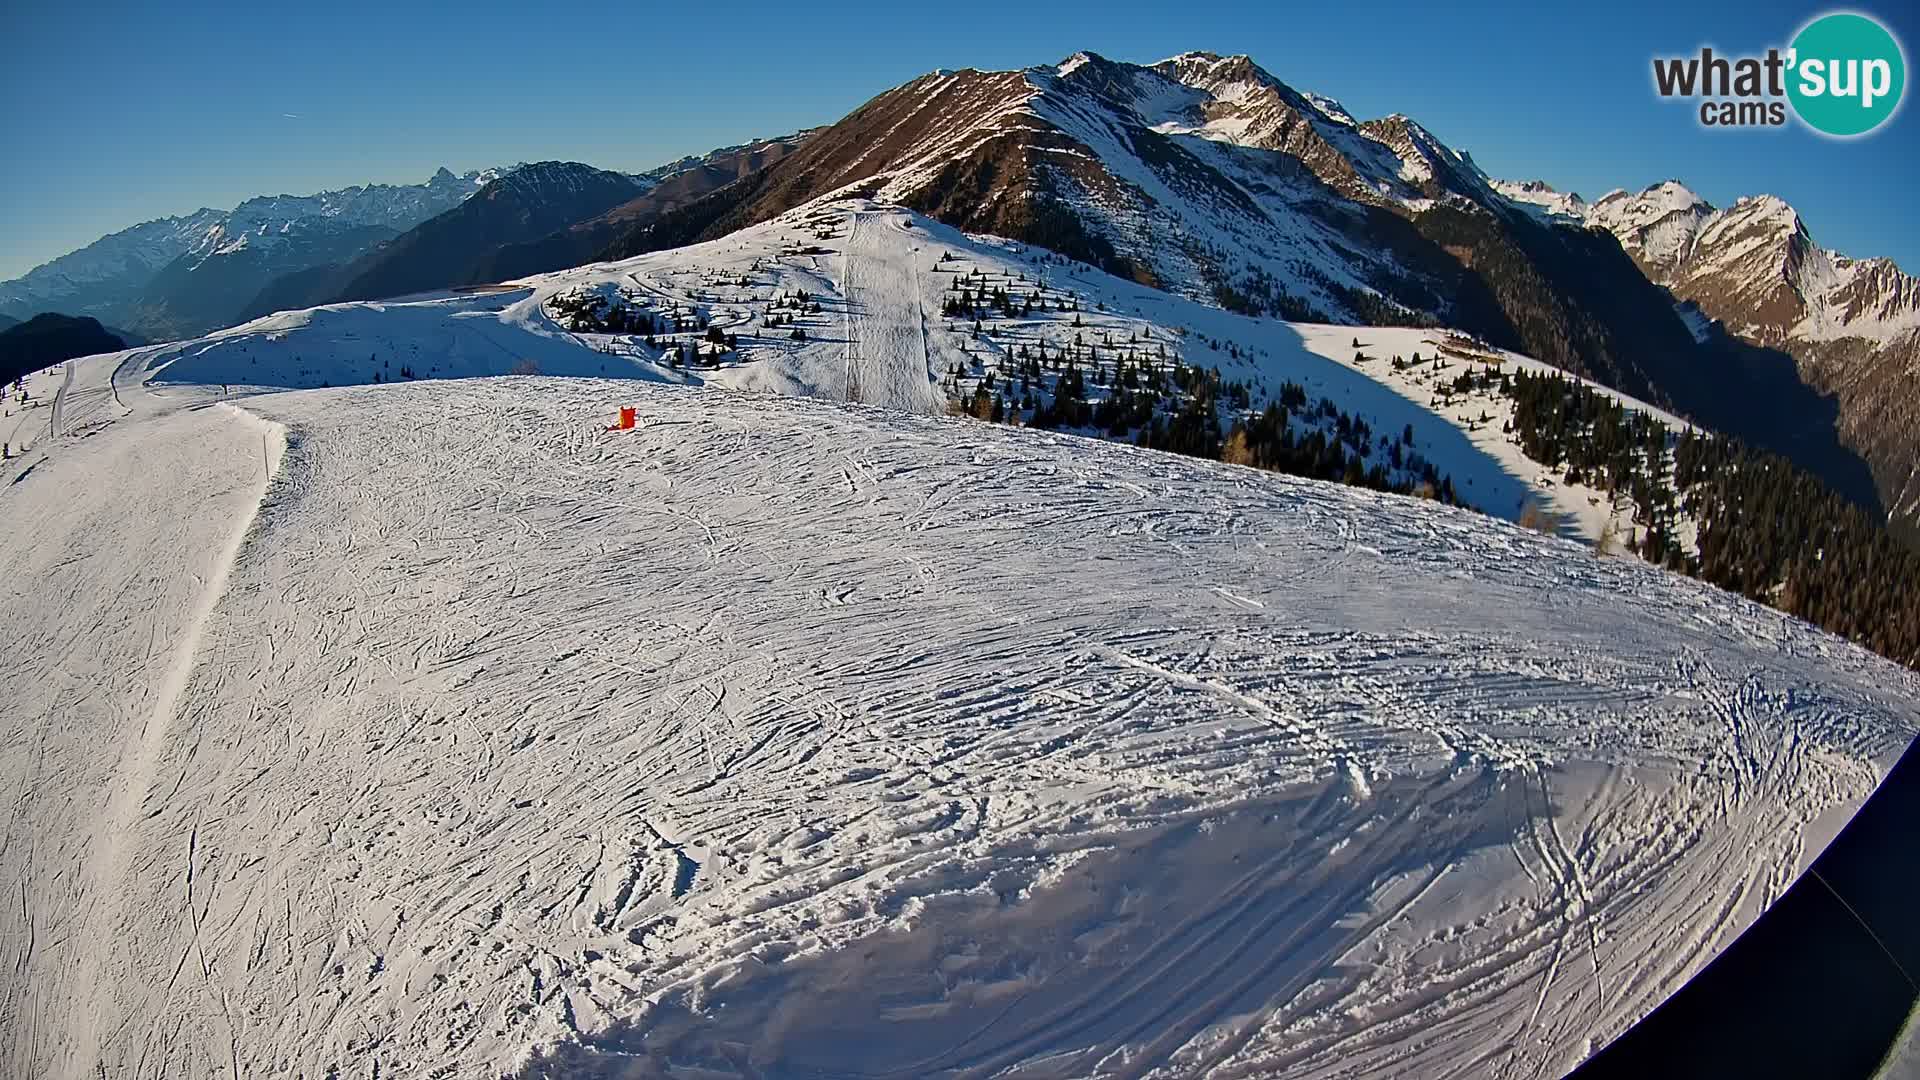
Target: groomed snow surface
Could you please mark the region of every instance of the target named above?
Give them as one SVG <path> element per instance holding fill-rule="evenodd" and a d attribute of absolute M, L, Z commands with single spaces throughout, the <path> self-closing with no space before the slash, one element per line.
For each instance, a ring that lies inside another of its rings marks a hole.
<path fill-rule="evenodd" d="M 6 1036 L 21 1074 L 427 1074 L 704 1069 L 744 1075 L 1175 1075 L 1201 1072 L 1553 1074 L 1649 1009 L 1782 889 L 1915 730 L 1914 679 L 1854 648 L 1707 588 L 1454 510 L 1071 438 L 792 399 L 603 382 L 510 379 L 293 393 L 209 406 L 198 392 L 118 390 L 127 418 L 57 446 L 5 492 L 8 772 Z M 616 403 L 642 408 L 637 432 L 603 431 Z"/>
<path fill-rule="evenodd" d="M 0 1031 L 8 1075 L 895 1077 L 1554 1076 L 1644 1015 L 1745 927 L 1824 846 L 1920 728 L 1920 678 L 1804 624 L 1693 582 L 1463 510 L 1067 436 L 834 401 L 623 379 L 506 377 L 224 396 L 191 366 L 320 356 L 318 324 L 355 360 L 370 335 L 520 333 L 501 352 L 548 341 L 542 364 L 618 362 L 658 380 L 682 377 L 643 358 L 605 357 L 519 308 L 466 299 L 277 317 L 285 328 L 74 362 L 32 451 L 0 471 L 1 730 Z M 910 389 L 916 365 L 939 374 L 938 338 L 875 325 L 723 372 Z M 856 301 L 909 318 L 889 279 L 820 260 Z M 637 429 L 605 429 L 630 404 Z"/>

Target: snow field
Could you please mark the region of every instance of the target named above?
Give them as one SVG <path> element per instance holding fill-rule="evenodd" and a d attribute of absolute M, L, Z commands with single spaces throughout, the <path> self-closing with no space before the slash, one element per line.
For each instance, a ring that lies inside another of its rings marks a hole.
<path fill-rule="evenodd" d="M 51 432 L 52 416 L 50 407 L 67 373 L 63 364 L 28 374 L 22 379 L 20 390 L 16 391 L 12 382 L 0 388 L 0 441 L 4 441 L 8 456 L 23 455 L 37 443 L 43 442 Z"/>
<path fill-rule="evenodd" d="M 825 402 L 637 383 L 521 378 L 376 386 L 256 397 L 207 409 L 204 388 L 127 382 L 128 356 L 82 361 L 75 379 L 126 415 L 67 440 L 0 496 L 0 514 L 48 524 L 0 531 L 12 574 L 0 618 L 23 631 L 6 668 L 8 851 L 0 961 L 18 973 L 0 1020 L 12 1067 L 29 1074 L 538 1074 L 1175 1076 L 1201 1073 L 1553 1075 L 1649 1010 L 1782 890 L 1917 730 L 1915 676 L 1789 619 L 1704 587 L 1458 510 L 1082 439 Z M 604 431 L 617 405 L 641 409 L 637 431 Z"/>

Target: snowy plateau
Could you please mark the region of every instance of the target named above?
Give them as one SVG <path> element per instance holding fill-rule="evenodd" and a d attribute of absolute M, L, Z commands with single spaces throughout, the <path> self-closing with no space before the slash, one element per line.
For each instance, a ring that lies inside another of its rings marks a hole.
<path fill-rule="evenodd" d="M 7 1076 L 1544 1077 L 1563 1074 L 1647 1013 L 1736 937 L 1826 845 L 1920 730 L 1920 677 L 1792 618 L 1593 546 L 1613 512 L 1597 494 L 1549 484 L 1500 436 L 1496 401 L 1435 405 L 1430 375 L 1383 359 L 1417 351 L 1490 367 L 1533 363 L 1438 331 L 1318 326 L 1236 316 L 881 204 L 834 195 L 714 242 L 472 291 L 282 313 L 200 339 L 81 359 L 31 377 L 0 420 L 0 617 L 9 645 L 1 670 L 0 1038 Z M 1413 442 L 1483 512 L 948 414 L 945 381 L 1020 342 L 1064 344 L 1075 335 L 1153 348 L 1269 391 L 1289 381 Z M 593 296 L 736 335 L 725 360 L 686 367 L 637 335 L 583 332 L 560 314 Z M 1073 297 L 978 339 L 940 313 L 960 273 Z M 1531 500 L 1559 515 L 1562 537 L 1509 524 Z"/>

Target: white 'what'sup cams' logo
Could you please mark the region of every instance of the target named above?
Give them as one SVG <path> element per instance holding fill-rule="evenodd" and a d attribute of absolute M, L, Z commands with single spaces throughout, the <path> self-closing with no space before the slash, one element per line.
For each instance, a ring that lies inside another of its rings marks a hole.
<path fill-rule="evenodd" d="M 1661 98 L 1697 99 L 1699 123 L 1709 127 L 1778 127 L 1787 123 L 1788 109 L 1811 129 L 1828 136 L 1849 137 L 1867 134 L 1883 126 L 1898 111 L 1905 83 L 1905 59 L 1900 43 L 1881 23 L 1866 15 L 1844 12 L 1821 15 L 1802 27 L 1786 49 L 1769 48 L 1764 56 L 1727 57 L 1703 47 L 1697 56 L 1654 58 L 1654 85 Z"/>

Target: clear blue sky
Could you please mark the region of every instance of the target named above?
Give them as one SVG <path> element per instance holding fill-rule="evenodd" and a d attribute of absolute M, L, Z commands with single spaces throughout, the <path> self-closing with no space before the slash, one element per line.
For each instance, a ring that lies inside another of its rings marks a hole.
<path fill-rule="evenodd" d="M 1887 255 L 1920 272 L 1913 206 L 1920 155 L 1912 103 L 1875 136 L 1847 143 L 1821 139 L 1804 131 L 1716 132 L 1699 129 L 1688 106 L 1654 99 L 1648 61 L 1710 45 L 1734 53 L 1780 44 L 1823 6 L 1628 1 L 1561 14 L 1548 5 L 1469 10 L 1444 4 L 1324 3 L 1282 12 L 1277 5 L 1019 3 L 559 5 L 478 1 L 426 11 L 401 4 L 313 4 L 285 13 L 257 3 L 126 4 L 14 0 L 0 7 L 0 163 L 0 279 L 122 227 L 203 206 L 227 207 L 252 194 L 311 191 L 370 181 L 420 182 L 443 163 L 457 171 L 520 160 L 567 159 L 636 170 L 693 152 L 835 120 L 877 93 L 936 67 L 1007 68 L 1054 62 L 1080 49 L 1143 62 L 1191 49 L 1247 54 L 1287 83 L 1338 98 L 1358 117 L 1407 112 L 1497 176 L 1541 179 L 1585 195 L 1677 177 L 1720 206 L 1745 193 L 1775 193 L 1797 206 L 1821 243 L 1857 256 Z M 1920 46 L 1920 15 L 1911 3 L 1857 6 L 1891 24 L 1912 57 Z"/>

